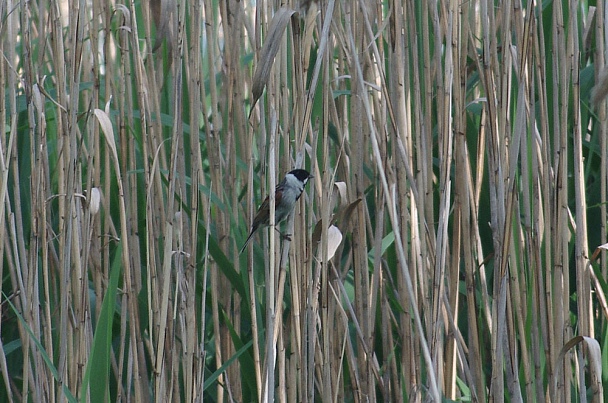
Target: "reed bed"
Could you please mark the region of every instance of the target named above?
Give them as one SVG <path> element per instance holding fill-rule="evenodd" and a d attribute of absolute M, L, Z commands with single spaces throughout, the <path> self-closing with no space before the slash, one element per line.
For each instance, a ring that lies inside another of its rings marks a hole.
<path fill-rule="evenodd" d="M 6 0 L 0 3 L 0 224 L 1 288 L 0 401 L 153 401 L 424 402 L 429 401 L 518 402 L 603 402 L 608 367 L 607 292 L 606 221 L 608 145 L 606 119 L 608 12 L 603 1 L 506 1 L 326 0 L 322 1 L 154 0 L 150 2 Z M 245 253 L 238 255 L 260 200 L 294 167 L 307 168 L 314 176 L 290 219 L 279 227 L 287 238 L 272 230 L 261 230 Z"/>

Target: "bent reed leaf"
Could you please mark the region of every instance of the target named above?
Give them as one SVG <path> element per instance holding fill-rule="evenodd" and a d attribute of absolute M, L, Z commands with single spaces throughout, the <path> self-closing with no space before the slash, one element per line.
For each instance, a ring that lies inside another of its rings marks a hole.
<path fill-rule="evenodd" d="M 292 16 L 297 12 L 287 7 L 281 7 L 274 15 L 269 28 L 267 37 L 261 51 L 253 78 L 252 89 L 253 100 L 251 109 L 252 111 L 262 94 L 269 77 L 274 60 L 279 48 L 283 35 L 285 29 Z"/>

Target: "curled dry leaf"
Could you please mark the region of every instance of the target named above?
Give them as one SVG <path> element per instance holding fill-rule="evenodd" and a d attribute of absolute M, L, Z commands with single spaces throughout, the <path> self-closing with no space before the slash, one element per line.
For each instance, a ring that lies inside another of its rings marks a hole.
<path fill-rule="evenodd" d="M 107 143 L 111 150 L 115 161 L 118 161 L 118 157 L 117 152 L 116 145 L 114 137 L 113 127 L 108 114 L 100 109 L 95 109 L 94 114 L 98 120 Z"/>
<path fill-rule="evenodd" d="M 333 257 L 342 241 L 343 237 L 342 233 L 339 228 L 334 225 L 330 225 L 328 228 L 328 232 L 327 236 L 328 242 L 328 260 Z M 321 239 L 321 231 L 323 226 L 322 221 L 323 220 L 319 220 L 315 226 L 312 237 L 312 243 L 313 247 L 317 246 Z"/>
<path fill-rule="evenodd" d="M 253 78 L 252 89 L 253 100 L 251 110 L 253 110 L 257 102 L 261 96 L 264 88 L 268 80 L 275 57 L 277 53 L 286 27 L 291 18 L 296 12 L 296 11 L 287 7 L 281 7 L 274 15 L 269 28 L 268 33 L 261 51 Z"/>
<path fill-rule="evenodd" d="M 340 196 L 340 205 L 342 206 L 346 204 L 348 200 L 347 188 L 345 182 L 341 181 L 342 182 L 335 182 L 334 185 L 337 189 Z"/>
<path fill-rule="evenodd" d="M 359 198 L 344 208 L 339 211 L 334 221 L 336 223 L 342 228 L 346 228 L 351 219 L 353 213 L 359 204 L 363 199 Z"/>
<path fill-rule="evenodd" d="M 321 233 L 323 224 L 323 220 L 321 218 L 316 224 L 313 231 L 312 238 L 312 246 L 315 247 L 319 242 L 321 238 Z"/>
<path fill-rule="evenodd" d="M 124 18 L 124 25 L 119 28 L 124 29 L 131 33 L 131 14 L 129 8 L 127 7 L 123 4 L 117 4 L 115 7 L 116 11 L 120 11 L 122 14 Z"/>
<path fill-rule="evenodd" d="M 338 248 L 342 241 L 343 236 L 341 232 L 336 226 L 332 225 L 328 228 L 328 260 L 333 258 Z"/>
<path fill-rule="evenodd" d="M 602 374 L 602 362 L 601 349 L 597 340 L 587 336 L 575 336 L 566 343 L 561 350 L 557 359 L 557 363 L 562 362 L 564 360 L 566 353 L 580 343 L 583 342 L 585 343 L 587 359 L 591 385 L 590 388 L 595 398 L 594 401 L 603 401 Z M 557 385 L 558 379 L 560 379 L 562 365 L 556 365 L 557 370 L 553 380 L 553 386 L 557 391 Z"/>
<path fill-rule="evenodd" d="M 333 217 L 330 224 L 330 228 L 336 224 L 342 228 L 346 228 L 354 210 L 361 201 L 361 199 L 357 199 L 346 207 L 339 210 L 337 214 Z M 312 236 L 312 243 L 313 247 L 319 243 L 321 238 L 321 233 L 323 226 L 323 220 L 319 220 L 316 224 Z"/>
<path fill-rule="evenodd" d="M 89 210 L 91 214 L 91 215 L 95 215 L 98 213 L 100 206 L 100 193 L 99 188 L 95 187 L 94 186 L 91 190 L 91 194 L 89 200 Z"/>

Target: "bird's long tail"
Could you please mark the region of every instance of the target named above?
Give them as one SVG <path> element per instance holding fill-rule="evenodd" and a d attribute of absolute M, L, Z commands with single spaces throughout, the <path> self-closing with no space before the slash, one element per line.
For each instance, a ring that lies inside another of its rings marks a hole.
<path fill-rule="evenodd" d="M 239 253 L 239 255 L 243 253 L 243 251 L 244 251 L 251 240 L 255 232 L 257 232 L 253 228 L 249 235 L 241 249 Z"/>

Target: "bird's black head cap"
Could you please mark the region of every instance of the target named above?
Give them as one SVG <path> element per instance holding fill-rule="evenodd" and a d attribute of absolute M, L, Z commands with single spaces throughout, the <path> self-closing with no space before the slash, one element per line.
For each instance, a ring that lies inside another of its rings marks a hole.
<path fill-rule="evenodd" d="M 313 177 L 309 172 L 303 169 L 295 169 L 291 171 L 288 173 L 294 175 L 297 179 L 305 183 L 308 179 Z"/>

